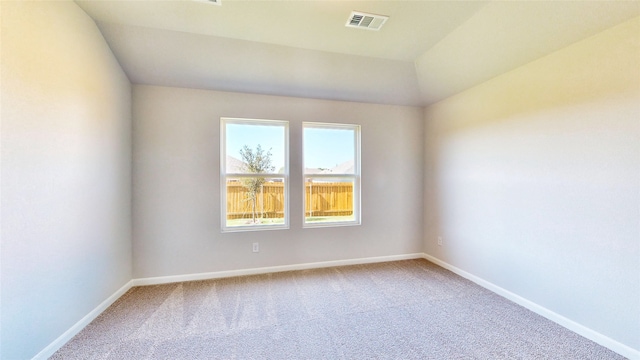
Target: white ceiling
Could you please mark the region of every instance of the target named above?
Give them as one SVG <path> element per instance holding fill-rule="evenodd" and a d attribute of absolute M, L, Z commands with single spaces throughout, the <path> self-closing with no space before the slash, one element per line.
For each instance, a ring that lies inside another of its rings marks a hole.
<path fill-rule="evenodd" d="M 427 105 L 457 93 L 629 19 L 640 15 L 640 1 L 404 1 L 318 1 L 222 0 L 222 6 L 191 0 L 161 1 L 108 1 L 93 0 L 77 2 L 97 23 L 131 81 L 135 83 L 341 100 L 407 105 Z M 344 27 L 352 10 L 391 16 L 383 28 L 378 32 Z"/>

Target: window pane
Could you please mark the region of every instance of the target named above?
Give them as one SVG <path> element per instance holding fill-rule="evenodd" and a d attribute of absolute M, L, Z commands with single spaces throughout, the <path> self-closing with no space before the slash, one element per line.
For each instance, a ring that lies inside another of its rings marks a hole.
<path fill-rule="evenodd" d="M 289 228 L 288 211 L 288 121 L 221 118 L 221 199 L 221 213 L 222 231 L 239 231 L 269 229 L 285 229 Z"/>
<path fill-rule="evenodd" d="M 314 178 L 308 177 L 305 180 L 305 223 L 351 222 L 355 221 L 354 202 L 354 179 L 346 179 Z"/>
<path fill-rule="evenodd" d="M 354 174 L 355 154 L 355 129 L 350 129 L 311 127 L 304 127 L 304 158 L 305 174 Z"/>
<path fill-rule="evenodd" d="M 228 123 L 226 126 L 226 173 L 284 173 L 285 159 L 285 127 L 282 125 L 271 125 L 236 123 Z M 254 156 L 259 155 L 265 157 L 270 153 L 268 166 L 259 167 L 258 170 L 247 165 L 252 162 L 247 160 L 247 156 Z"/>
<path fill-rule="evenodd" d="M 360 129 L 359 125 L 339 124 L 304 123 L 303 134 L 303 146 L 305 185 L 305 209 L 304 222 L 305 226 L 325 225 L 360 224 L 360 192 L 359 145 Z"/>
<path fill-rule="evenodd" d="M 227 178 L 226 186 L 227 190 L 226 196 L 227 206 L 226 227 L 232 227 L 266 225 L 280 225 L 284 224 L 285 209 L 285 183 L 283 178 L 244 177 L 240 178 Z"/>

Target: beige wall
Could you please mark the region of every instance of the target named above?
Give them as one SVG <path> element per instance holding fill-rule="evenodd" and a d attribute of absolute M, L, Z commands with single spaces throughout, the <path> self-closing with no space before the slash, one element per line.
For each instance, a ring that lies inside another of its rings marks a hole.
<path fill-rule="evenodd" d="M 22 2 L 2 1 L 1 128 L 1 170 L 2 196 L 0 201 L 2 216 L 1 233 L 1 309 L 2 359 L 29 359 L 37 354 L 131 279 L 131 119 L 131 86 L 93 21 L 73 2 Z"/>
<path fill-rule="evenodd" d="M 640 19 L 636 18 L 480 85 L 425 109 L 425 249 L 427 253 L 529 300 L 629 347 L 640 349 Z M 443 246 L 437 246 L 437 236 L 443 236 Z"/>
<path fill-rule="evenodd" d="M 136 85 L 133 92 L 134 122 L 134 203 L 133 211 L 134 231 L 134 278 L 140 278 L 198 273 L 390 255 L 417 253 L 422 251 L 422 109 L 418 108 L 318 100 Z M 289 121 L 290 143 L 290 191 L 291 229 L 259 231 L 221 234 L 220 213 L 219 134 L 221 117 L 231 117 L 284 120 Z M 303 121 L 332 122 L 358 124 L 362 125 L 362 226 L 302 229 L 302 213 L 301 138 Z M 251 242 L 260 242 L 260 253 L 252 253 Z"/>

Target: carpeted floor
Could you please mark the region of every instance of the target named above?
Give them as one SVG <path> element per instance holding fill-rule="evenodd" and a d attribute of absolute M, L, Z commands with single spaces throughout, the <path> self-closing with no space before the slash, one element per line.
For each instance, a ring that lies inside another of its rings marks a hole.
<path fill-rule="evenodd" d="M 132 288 L 122 297 L 55 354 L 51 359 L 581 359 L 624 359 L 615 353 L 460 277 L 425 260 L 412 260 L 260 275 Z"/>

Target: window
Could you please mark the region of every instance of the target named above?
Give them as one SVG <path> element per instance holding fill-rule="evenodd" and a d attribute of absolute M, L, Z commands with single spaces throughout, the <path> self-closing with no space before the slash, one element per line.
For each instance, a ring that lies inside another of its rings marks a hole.
<path fill-rule="evenodd" d="M 304 227 L 346 225 L 356 225 L 360 223 L 360 126 L 356 125 L 312 123 L 303 123 L 303 136 L 304 186 Z"/>
<path fill-rule="evenodd" d="M 222 231 L 236 231 L 274 229 L 285 229 L 289 227 L 288 204 L 289 159 L 288 148 L 288 122 L 284 121 L 221 118 L 221 159 Z"/>

